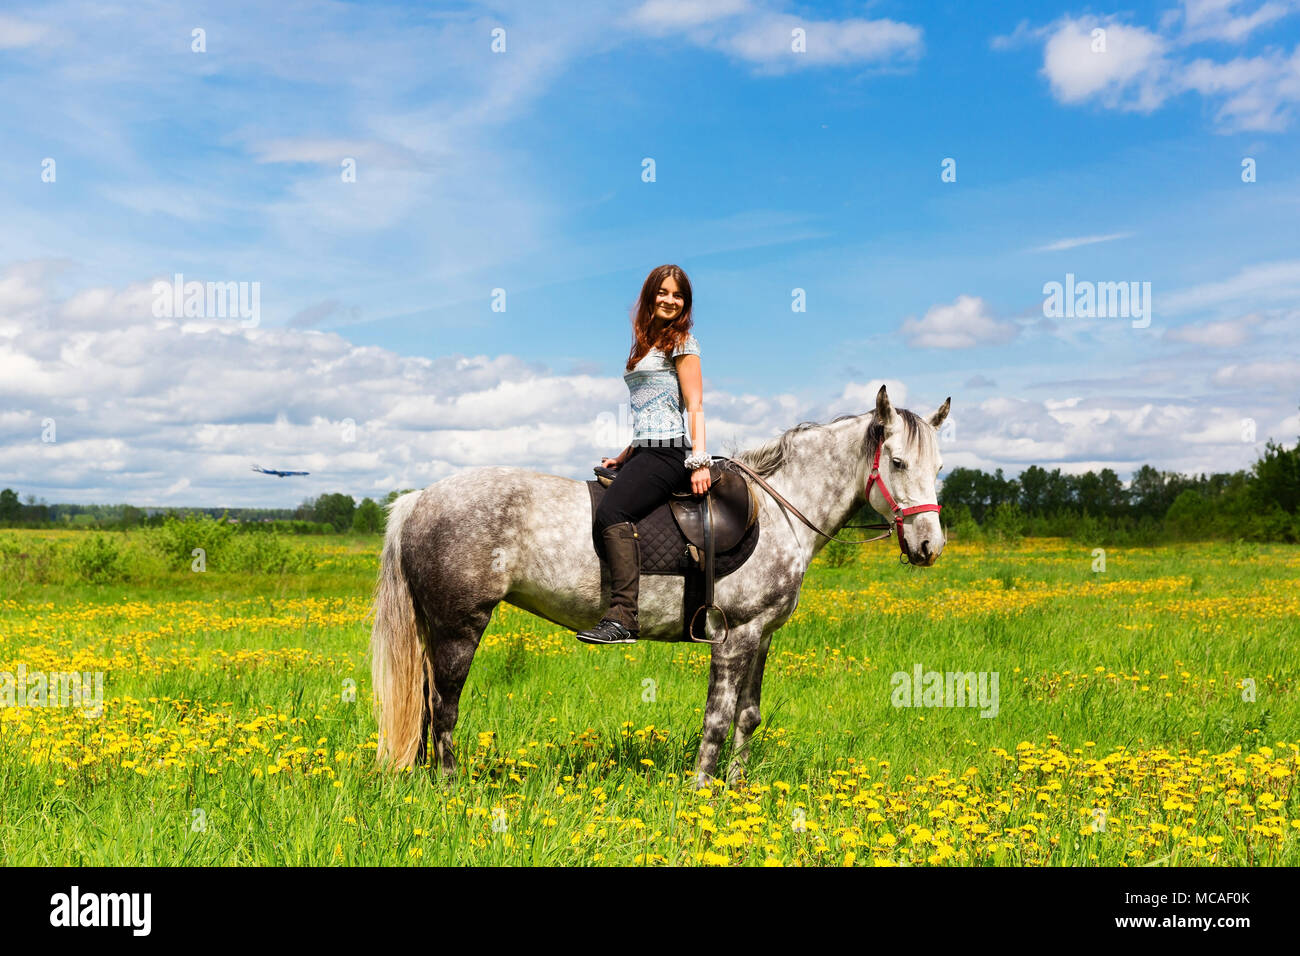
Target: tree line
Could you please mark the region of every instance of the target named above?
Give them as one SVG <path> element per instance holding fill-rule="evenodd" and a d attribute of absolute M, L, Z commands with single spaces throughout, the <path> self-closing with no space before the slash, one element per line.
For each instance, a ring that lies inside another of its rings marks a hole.
<path fill-rule="evenodd" d="M 334 493 L 306 499 L 295 509 L 195 508 L 144 509 L 128 504 L 50 505 L 28 494 L 26 504 L 12 488 L 0 489 L 0 527 L 67 528 L 98 530 L 128 530 L 132 528 L 161 527 L 169 517 L 182 518 L 188 515 L 220 517 L 244 531 L 261 531 L 302 534 L 355 532 L 372 534 L 384 531 L 386 507 L 397 497 L 413 489 L 393 490 L 379 502 L 367 497 L 358 502 L 349 494 Z"/>
<path fill-rule="evenodd" d="M 1005 534 L 1077 536 L 1081 529 L 1146 538 L 1240 538 L 1248 540 L 1300 542 L 1300 443 L 1291 449 L 1270 440 L 1252 468 L 1232 472 L 1186 475 L 1142 465 L 1125 485 L 1111 468 L 1071 475 L 1031 465 L 1014 478 L 1005 477 L 1001 468 L 991 473 L 977 469 L 955 468 L 944 478 L 939 497 L 946 526 L 991 529 Z"/>

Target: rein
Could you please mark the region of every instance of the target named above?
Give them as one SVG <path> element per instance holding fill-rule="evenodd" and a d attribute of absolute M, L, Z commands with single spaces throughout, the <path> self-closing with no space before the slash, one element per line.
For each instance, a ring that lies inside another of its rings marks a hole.
<path fill-rule="evenodd" d="M 737 466 L 751 477 L 762 487 L 784 508 L 789 510 L 813 531 L 832 541 L 849 544 L 864 544 L 888 538 L 895 530 L 900 548 L 900 563 L 907 563 L 909 559 L 903 534 L 903 523 L 906 516 L 926 512 L 940 513 L 940 504 L 923 504 L 901 509 L 888 489 L 879 472 L 879 464 L 882 445 L 877 445 L 871 471 L 864 488 L 864 498 L 869 507 L 869 496 L 873 484 L 877 484 L 891 509 L 894 521 L 859 525 L 846 525 L 842 527 L 870 530 L 885 529 L 883 534 L 858 540 L 844 539 L 825 533 L 815 526 L 798 510 L 742 461 L 722 456 L 713 456 Z"/>

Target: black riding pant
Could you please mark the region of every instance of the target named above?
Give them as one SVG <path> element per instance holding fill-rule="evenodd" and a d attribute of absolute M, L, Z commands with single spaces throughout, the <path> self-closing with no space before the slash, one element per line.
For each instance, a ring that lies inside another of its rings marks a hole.
<path fill-rule="evenodd" d="M 616 476 L 605 492 L 596 510 L 595 518 L 596 526 L 602 530 L 618 522 L 640 520 L 669 498 L 672 492 L 690 491 L 690 476 L 684 465 L 689 450 L 686 444 L 662 445 L 634 445 L 632 454 L 616 471 Z"/>

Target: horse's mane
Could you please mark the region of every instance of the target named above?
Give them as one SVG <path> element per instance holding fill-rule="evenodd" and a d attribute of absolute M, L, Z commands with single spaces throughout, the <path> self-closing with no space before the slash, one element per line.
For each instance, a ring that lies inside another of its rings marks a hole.
<path fill-rule="evenodd" d="M 841 415 L 825 423 L 808 421 L 802 422 L 762 445 L 735 453 L 732 457 L 742 462 L 760 476 L 768 476 L 786 461 L 796 436 L 811 429 L 824 428 L 844 420 L 863 418 L 867 413 Z M 862 451 L 864 456 L 872 455 L 884 436 L 884 427 L 872 410 L 864 439 Z M 906 409 L 895 409 L 896 414 L 901 416 L 907 439 L 910 443 L 916 436 L 921 420 L 916 414 Z"/>

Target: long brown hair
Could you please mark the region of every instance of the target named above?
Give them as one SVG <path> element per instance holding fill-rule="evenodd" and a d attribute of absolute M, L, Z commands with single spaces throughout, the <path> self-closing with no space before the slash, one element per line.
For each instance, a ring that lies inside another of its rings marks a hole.
<path fill-rule="evenodd" d="M 630 371 L 652 348 L 659 348 L 670 354 L 673 349 L 684 341 L 692 328 L 692 292 L 689 280 L 681 268 L 673 264 L 665 264 L 653 269 L 646 278 L 638 300 L 631 313 L 633 329 L 633 343 L 625 369 Z M 656 331 L 652 328 L 657 294 L 664 279 L 670 276 L 675 280 L 683 299 L 683 306 L 679 314 Z"/>

